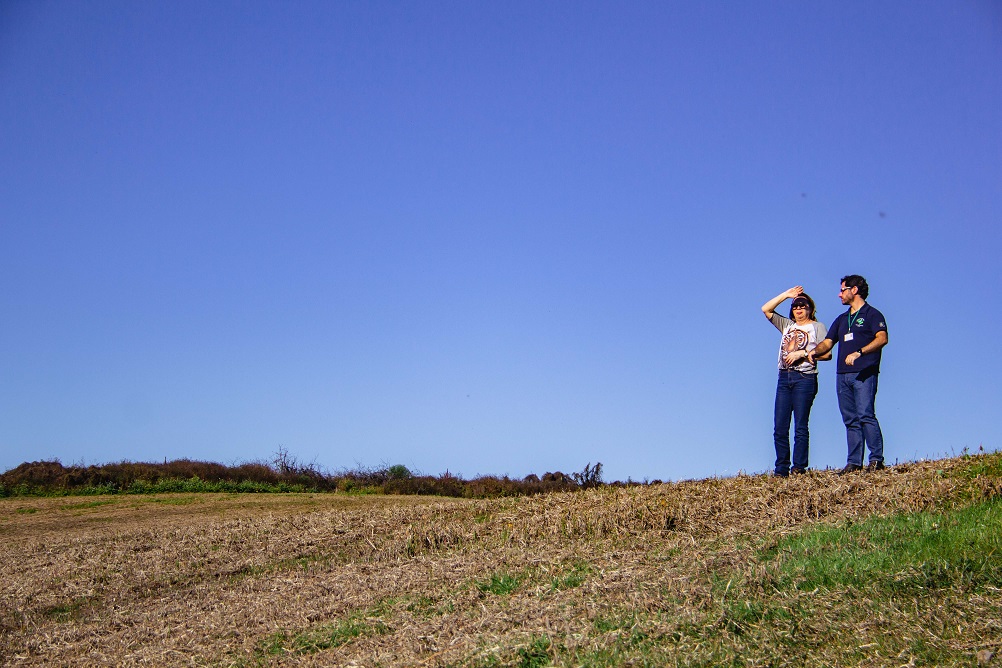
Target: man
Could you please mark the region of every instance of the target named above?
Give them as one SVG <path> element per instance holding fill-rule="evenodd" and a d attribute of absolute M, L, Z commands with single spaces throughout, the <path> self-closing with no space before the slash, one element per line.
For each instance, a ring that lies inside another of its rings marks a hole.
<path fill-rule="evenodd" d="M 864 443 L 870 453 L 867 470 L 874 471 L 884 469 L 882 433 L 876 417 L 874 408 L 881 354 L 881 350 L 888 342 L 886 323 L 883 315 L 867 303 L 868 284 L 861 275 L 848 275 L 841 279 L 840 300 L 850 308 L 837 318 L 828 330 L 827 335 L 809 354 L 808 360 L 812 362 L 832 349 L 837 341 L 839 347 L 837 357 L 837 393 L 839 406 L 847 434 L 848 454 L 846 466 L 838 472 L 841 475 L 863 469 Z"/>

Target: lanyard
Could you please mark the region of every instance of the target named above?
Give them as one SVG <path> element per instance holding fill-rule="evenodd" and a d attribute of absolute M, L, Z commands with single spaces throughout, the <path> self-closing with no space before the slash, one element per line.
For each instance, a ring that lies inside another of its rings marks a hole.
<path fill-rule="evenodd" d="M 850 312 L 848 317 L 849 331 L 855 322 L 860 319 L 859 316 L 862 309 L 862 305 L 859 310 L 856 312 L 855 316 Z"/>

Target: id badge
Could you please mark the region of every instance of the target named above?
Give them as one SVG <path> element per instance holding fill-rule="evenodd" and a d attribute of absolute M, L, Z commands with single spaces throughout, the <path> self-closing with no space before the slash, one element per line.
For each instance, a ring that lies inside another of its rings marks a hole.
<path fill-rule="evenodd" d="M 850 332 L 844 335 L 844 341 L 848 342 L 853 340 L 853 334 L 854 333 Z"/>

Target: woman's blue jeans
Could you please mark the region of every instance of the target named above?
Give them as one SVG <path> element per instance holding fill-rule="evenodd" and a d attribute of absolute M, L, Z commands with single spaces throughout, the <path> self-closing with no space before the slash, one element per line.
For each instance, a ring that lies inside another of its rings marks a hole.
<path fill-rule="evenodd" d="M 808 425 L 811 408 L 818 391 L 818 383 L 817 374 L 807 374 L 793 370 L 780 370 L 776 392 L 774 418 L 774 439 L 776 454 L 775 473 L 779 475 L 788 475 L 791 465 L 789 432 L 792 418 L 794 425 L 794 444 L 792 464 L 794 468 L 803 470 L 807 468 L 809 457 L 809 432 Z"/>

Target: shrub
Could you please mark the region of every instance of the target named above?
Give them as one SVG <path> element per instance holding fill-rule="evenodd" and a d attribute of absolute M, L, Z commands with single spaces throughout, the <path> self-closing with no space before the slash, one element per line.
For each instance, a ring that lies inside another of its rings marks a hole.
<path fill-rule="evenodd" d="M 388 467 L 387 472 L 388 477 L 392 480 L 408 479 L 412 477 L 412 473 L 406 466 L 399 464 Z"/>
<path fill-rule="evenodd" d="M 573 474 L 574 480 L 584 488 L 593 488 L 602 485 L 602 466 L 601 462 L 597 462 L 593 468 L 589 462 L 585 467 L 582 472 Z"/>
<path fill-rule="evenodd" d="M 399 464 L 379 469 L 360 469 L 325 474 L 315 464 L 303 465 L 281 447 L 272 464 L 252 462 L 232 466 L 186 459 L 154 463 L 126 461 L 100 465 L 64 467 L 59 461 L 26 462 L 0 475 L 0 496 L 56 495 L 79 494 L 142 494 L 184 492 L 233 492 L 256 493 L 279 492 L 327 492 L 413 494 L 466 498 L 489 498 L 523 496 L 593 487 L 601 484 L 601 463 L 587 465 L 583 471 L 569 476 L 560 472 L 548 472 L 541 476 L 531 475 L 516 481 L 506 476 L 480 476 L 468 481 L 447 471 L 438 477 L 417 475 L 406 466 Z"/>

